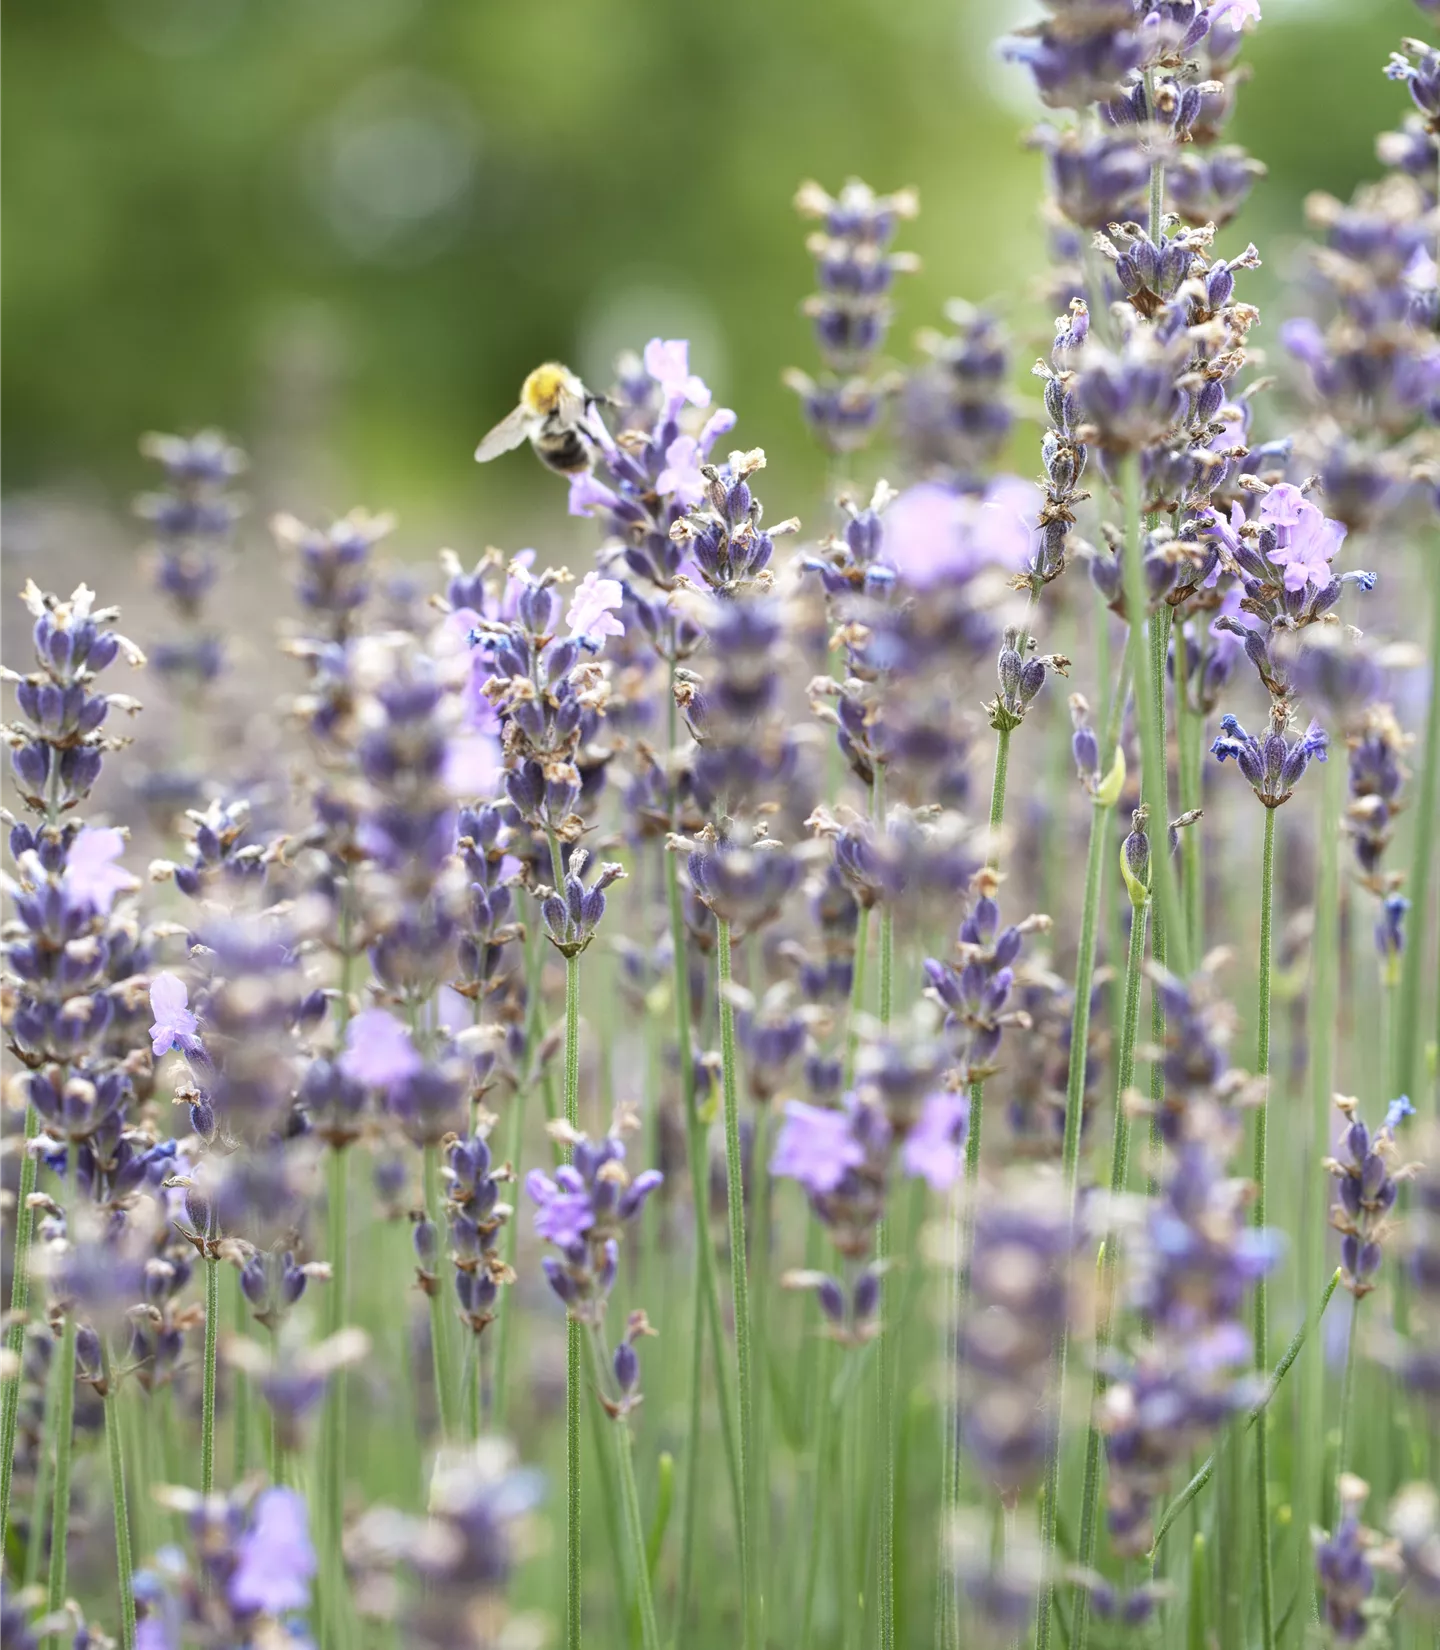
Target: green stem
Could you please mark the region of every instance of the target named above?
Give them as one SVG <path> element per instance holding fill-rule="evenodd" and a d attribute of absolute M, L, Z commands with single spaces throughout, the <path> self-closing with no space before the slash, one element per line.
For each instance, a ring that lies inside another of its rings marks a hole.
<path fill-rule="evenodd" d="M 581 1325 L 574 1316 L 567 1317 L 567 1360 L 566 1405 L 567 1428 L 566 1471 L 567 1521 L 566 1532 L 566 1650 L 578 1650 L 581 1640 L 582 1586 L 581 1543 L 581 1446 L 580 1431 L 581 1373 Z M 566 956 L 565 1040 L 564 1063 L 564 1116 L 571 1130 L 578 1130 L 579 1044 L 579 954 Z M 552 838 L 552 853 L 556 859 L 558 887 L 558 850 Z M 573 1149 L 566 1147 L 567 1163 L 573 1156 Z"/>
<path fill-rule="evenodd" d="M 217 1353 L 219 1327 L 219 1259 L 207 1254 L 204 1259 L 205 1283 L 204 1363 L 203 1368 L 201 1463 L 201 1494 L 210 1495 L 214 1488 Z"/>
<path fill-rule="evenodd" d="M 892 1650 L 895 1642 L 895 1458 L 894 1351 L 888 1311 L 882 1311 L 877 1350 L 877 1421 L 880 1478 L 878 1565 L 879 1634 L 881 1650 Z M 888 1028 L 892 1019 L 894 926 L 893 906 L 887 901 L 880 908 L 879 958 L 879 1017 L 882 1027 Z M 876 1262 L 882 1279 L 885 1273 L 890 1247 L 889 1222 L 882 1216 L 876 1227 Z M 883 830 L 884 804 L 884 768 L 876 766 L 871 805 L 877 832 Z M 996 783 L 1001 787 L 1003 808 L 1003 773 L 998 774 Z"/>
<path fill-rule="evenodd" d="M 719 1004 L 732 1294 L 737 1346 L 737 1381 L 739 1400 L 739 1452 L 742 1522 L 740 1563 L 745 1645 L 754 1646 L 758 1616 L 752 1544 L 754 1510 L 752 1445 L 753 1441 L 753 1388 L 738 1099 L 737 1063 L 733 1005 L 729 996 L 732 979 L 731 938 L 729 921 L 717 919 L 719 968 Z"/>
<path fill-rule="evenodd" d="M 327 1614 L 325 1641 L 338 1650 L 339 1619 L 347 1597 L 341 1553 L 344 1524 L 347 1400 L 345 1369 L 338 1369 L 332 1373 L 327 1394 L 324 1491 L 326 1502 L 324 1531 L 327 1548 L 324 1565 L 331 1608 Z M 348 1304 L 348 1152 L 342 1144 L 332 1143 L 327 1154 L 327 1247 L 331 1273 L 326 1300 L 326 1333 L 331 1336 L 344 1328 Z M 240 1412 L 240 1400 L 237 1396 L 237 1416 Z"/>
<path fill-rule="evenodd" d="M 999 834 L 1003 825 L 1006 796 L 1011 729 L 1007 724 L 998 729 L 993 773 L 987 862 L 991 868 L 998 868 L 1000 861 Z"/>
<path fill-rule="evenodd" d="M 699 1113 L 694 1079 L 686 937 L 676 856 L 665 853 L 665 876 L 670 918 L 677 1043 L 686 1130 L 688 1167 L 691 1180 L 696 1260 L 695 1322 L 692 1328 L 692 1344 L 697 1355 L 690 1369 L 690 1428 L 685 1508 L 682 1517 L 681 1564 L 676 1611 L 676 1642 L 682 1638 L 693 1572 L 698 1516 L 703 1427 L 702 1311 L 708 1323 L 731 1489 L 737 1544 L 743 1547 L 743 1489 L 736 1438 L 737 1424 L 721 1325 L 718 1277 L 709 1217 L 709 1163 L 705 1127 Z"/>
<path fill-rule="evenodd" d="M 1404 952 L 1400 988 L 1400 1060 L 1398 1074 L 1398 1092 L 1414 1095 L 1420 1071 L 1418 1063 L 1420 993 L 1426 954 L 1423 925 L 1429 918 L 1429 889 L 1432 866 L 1437 785 L 1440 781 L 1440 573 L 1432 574 L 1430 656 L 1431 672 L 1420 781 L 1416 798 L 1412 864 L 1406 892 L 1418 926 Z"/>
<path fill-rule="evenodd" d="M 626 1419 L 622 1416 L 614 1426 L 615 1452 L 618 1460 L 624 1516 L 635 1576 L 636 1595 L 643 1650 L 659 1650 L 660 1639 L 654 1606 L 646 1538 L 634 1468 L 631 1433 Z M 597 1391 L 603 1391 L 605 1382 L 605 1361 L 598 1332 L 592 1332 L 591 1341 Z"/>
<path fill-rule="evenodd" d="M 545 942 L 538 923 L 531 923 L 526 938 L 526 1025 L 525 1045 L 532 1068 L 539 1042 L 542 1009 L 541 982 Z M 495 1364 L 495 1426 L 498 1431 L 504 1432 L 508 1395 L 508 1376 L 519 1308 L 518 1300 L 507 1298 L 502 1306 L 496 1327 L 497 1341 Z M 524 1101 L 527 1090 L 521 1088 L 512 1094 L 507 1119 L 506 1156 L 516 1176 L 515 1185 L 520 1185 L 520 1166 L 524 1129 Z M 502 1241 L 503 1262 L 513 1271 L 518 1250 L 519 1220 L 513 1216 L 505 1225 Z"/>
<path fill-rule="evenodd" d="M 1257 1064 L 1256 1073 L 1266 1088 L 1255 1118 L 1253 1175 L 1256 1189 L 1252 1221 L 1257 1230 L 1264 1227 L 1266 1218 L 1267 1142 L 1270 1094 L 1271 968 L 1276 809 L 1266 808 L 1261 890 Z M 1263 1650 L 1274 1650 L 1275 1636 L 1268 1469 L 1268 1439 L 1266 1422 L 1262 1417 L 1256 1430 L 1255 1481 L 1257 1536 L 1259 1543 L 1262 1637 Z M 1262 1372 L 1268 1367 L 1268 1328 L 1266 1279 L 1262 1273 L 1255 1287 L 1254 1357 L 1256 1370 Z"/>
<path fill-rule="evenodd" d="M 0 1553 L 5 1550 L 8 1533 L 11 1490 L 22 1380 L 21 1367 L 30 1285 L 30 1253 L 35 1215 L 28 1205 L 37 1181 L 37 1160 L 28 1149 L 28 1142 L 38 1131 L 38 1120 L 33 1104 L 26 1104 L 22 1156 L 16 1207 L 16 1226 L 9 1322 L 4 1343 L 14 1362 L 14 1374 L 5 1381 L 0 1411 Z"/>
<path fill-rule="evenodd" d="M 1269 1381 L 1264 1394 L 1247 1416 L 1246 1427 L 1253 1426 L 1268 1407 L 1288 1372 L 1299 1356 L 1312 1329 L 1318 1326 L 1339 1283 L 1341 1274 L 1337 1268 L 1330 1278 L 1313 1317 L 1307 1319 L 1297 1331 Z M 1217 1453 L 1212 1453 L 1161 1518 L 1152 1541 L 1150 1555 L 1153 1561 L 1166 1535 L 1179 1517 L 1212 1478 L 1216 1467 Z"/>
<path fill-rule="evenodd" d="M 1123 1193 L 1127 1176 L 1130 1134 L 1125 1098 L 1133 1082 L 1148 908 L 1148 902 L 1133 907 L 1125 979 L 1123 1017 L 1118 1055 L 1110 1182 L 1111 1203 Z M 1114 1264 L 1112 1227 L 1106 1234 L 1102 1255 L 1091 1411 L 1086 1443 L 1079 1543 L 1079 1565 L 1086 1570 L 1093 1565 L 1096 1541 L 1101 1439 L 1096 1417 L 1104 1385 L 1102 1370 L 1110 1336 Z M 1075 1615 L 1071 1643 L 1075 1650 L 1085 1650 L 1088 1640 L 1090 1599 L 1087 1588 L 1078 1588 L 1075 1597 Z"/>
<path fill-rule="evenodd" d="M 1065 1191 L 1073 1212 L 1078 1177 L 1085 1074 L 1089 1037 L 1090 1002 L 1103 865 L 1111 810 L 1096 803 L 1092 808 L 1079 948 L 1077 952 L 1062 1161 Z M 1047 1462 L 1041 1517 L 1042 1553 L 1047 1574 L 1053 1569 L 1060 1473 L 1060 1428 L 1056 1427 L 1056 1440 Z M 1054 1592 L 1052 1585 L 1042 1585 L 1036 1614 L 1035 1650 L 1049 1650 Z M 1058 1344 L 1056 1393 L 1063 1394 L 1068 1353 L 1068 1327 L 1062 1328 Z M 1123 699 L 1123 690 L 1117 690 L 1117 699 Z"/>
<path fill-rule="evenodd" d="M 956 1633 L 953 1590 L 947 1578 L 949 1529 L 959 1509 L 960 1477 L 956 1440 L 959 1416 L 958 1382 L 947 1378 L 942 1453 L 943 1495 L 937 1590 L 938 1641 L 948 1649 Z M 1000 835 L 1004 819 L 1012 727 L 1004 724 L 998 728 L 992 782 L 987 863 L 993 871 L 1000 864 Z M 942 1353 L 942 1367 L 948 1371 L 954 1358 L 954 1340 L 963 1308 L 965 1256 L 969 1248 L 968 1234 L 952 1229 L 945 1346 Z M 984 1108 L 983 1081 L 970 1084 L 970 1106 L 967 1130 L 965 1172 L 967 1210 L 972 1209 L 980 1161 Z M 952 1228 L 958 1218 L 952 1210 Z"/>
<path fill-rule="evenodd" d="M 67 1552 L 74 1417 L 76 1323 L 72 1312 L 67 1309 L 58 1352 L 60 1363 L 55 1414 L 55 1460 L 52 1509 L 51 1544 L 47 1592 L 47 1609 L 52 1614 L 60 1611 L 65 1603 L 67 1580 Z"/>
<path fill-rule="evenodd" d="M 1345 787 L 1345 767 L 1333 758 L 1322 769 L 1321 811 L 1317 827 L 1318 838 L 1308 1042 L 1311 1116 L 1308 1162 L 1317 1163 L 1327 1153 L 1332 1113 L 1338 988 L 1340 876 L 1339 867 L 1339 825 Z M 1310 1438 L 1300 1431 L 1296 1438 L 1295 1456 L 1298 1466 L 1297 1500 L 1293 1519 L 1296 1574 L 1304 1575 L 1311 1565 L 1310 1529 L 1322 1518 L 1323 1450 L 1312 1447 Z M 1306 1241 L 1301 1253 L 1305 1298 L 1313 1295 L 1326 1268 L 1328 1183 L 1311 1173 L 1305 1178 Z M 1316 1341 L 1302 1371 L 1302 1395 L 1296 1407 L 1297 1427 L 1305 1428 L 1308 1418 L 1324 1415 L 1325 1361 L 1323 1345 Z"/>
<path fill-rule="evenodd" d="M 816 1403 L 819 1411 L 816 1444 L 815 1492 L 812 1506 L 804 1586 L 800 1650 L 812 1650 L 815 1606 L 819 1575 L 823 1533 L 827 1526 L 826 1512 L 835 1502 L 832 1484 L 835 1454 L 832 1444 L 836 1346 L 833 1341 L 827 1341 L 822 1350 L 822 1381 L 817 1392 Z"/>
<path fill-rule="evenodd" d="M 628 1424 L 622 1421 L 619 1425 L 616 1451 L 620 1466 L 620 1475 L 634 1552 L 643 1650 L 659 1650 L 660 1640 L 654 1606 L 645 1535 L 634 1469 L 631 1433 Z"/>
<path fill-rule="evenodd" d="M 238 1484 L 244 1480 L 248 1466 L 250 1406 L 251 1402 L 248 1378 L 238 1369 L 233 1372 L 233 1482 Z M 242 1336 L 248 1331 L 249 1311 L 237 1271 L 234 1276 L 233 1331 L 237 1336 Z"/>
<path fill-rule="evenodd" d="M 1176 656 L 1176 704 L 1180 810 L 1183 815 L 1200 810 L 1203 792 L 1202 774 L 1204 718 L 1191 707 L 1188 689 L 1190 669 L 1183 623 L 1173 627 Z M 1191 827 L 1181 834 L 1185 928 L 1189 956 L 1197 960 L 1204 955 L 1204 883 L 1202 831 Z"/>
<path fill-rule="evenodd" d="M 121 1650 L 134 1650 L 136 1631 L 136 1613 L 133 1586 L 133 1564 L 129 1512 L 118 1406 L 118 1391 L 114 1384 L 108 1350 L 102 1353 L 104 1378 L 107 1388 L 103 1402 L 107 1449 L 114 1517 L 118 1580 L 121 1609 Z"/>
<path fill-rule="evenodd" d="M 1164 660 L 1162 650 L 1168 635 L 1169 607 L 1146 620 L 1147 592 L 1142 560 L 1139 461 L 1132 453 L 1123 459 L 1121 469 L 1125 533 L 1123 564 L 1125 602 L 1131 618 L 1132 635 L 1143 627 L 1151 645 L 1151 692 L 1140 691 L 1137 668 L 1136 713 L 1140 736 L 1142 771 L 1142 798 L 1150 810 L 1151 830 L 1159 847 L 1152 857 L 1155 905 L 1152 919 L 1156 930 L 1171 939 L 1175 963 L 1184 964 L 1176 889 L 1168 845 L 1168 779 L 1165 759 L 1163 718 Z"/>
<path fill-rule="evenodd" d="M 1361 1296 L 1352 1297 L 1351 1315 L 1348 1329 L 1340 1414 L 1340 1434 L 1334 1478 L 1338 1479 L 1347 1469 L 1349 1451 L 1355 1370 L 1357 1359 L 1358 1329 L 1358 1315 Z"/>
<path fill-rule="evenodd" d="M 447 1299 L 444 1285 L 445 1217 L 442 1200 L 438 1142 L 426 1142 L 423 1148 L 423 1186 L 426 1217 L 435 1233 L 435 1276 L 427 1296 L 429 1308 L 431 1339 L 431 1359 L 438 1423 L 442 1442 L 451 1443 L 457 1439 L 450 1381 Z"/>

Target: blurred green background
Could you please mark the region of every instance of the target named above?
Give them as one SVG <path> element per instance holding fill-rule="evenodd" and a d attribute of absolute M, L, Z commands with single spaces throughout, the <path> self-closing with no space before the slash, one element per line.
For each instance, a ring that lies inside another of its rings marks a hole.
<path fill-rule="evenodd" d="M 998 300 L 1010 316 L 1022 375 L 1050 316 L 1037 292 L 1039 159 L 1019 142 L 1030 119 L 1022 76 L 996 62 L 991 41 L 1035 9 L 1014 0 L 733 0 L 721 7 L 658 0 L 11 0 L 3 37 L 4 423 L 7 493 L 75 491 L 120 509 L 141 478 L 137 432 L 220 423 L 254 452 L 261 500 L 312 510 L 394 506 L 412 548 L 443 532 L 474 545 L 523 530 L 537 496 L 558 503 L 537 466 L 516 460 L 480 471 L 469 460 L 477 436 L 512 405 L 520 378 L 538 360 L 558 355 L 603 381 L 616 348 L 660 332 L 694 339 L 694 364 L 743 416 L 736 438 L 770 451 L 776 512 L 800 505 L 820 469 L 779 370 L 813 359 L 798 305 L 810 275 L 790 197 L 802 177 L 919 186 L 923 213 L 901 240 L 924 257 L 924 273 L 905 284 L 893 343 L 900 354 L 949 295 Z M 1311 188 L 1345 193 L 1372 170 L 1374 133 L 1398 122 L 1405 96 L 1379 74 L 1389 48 L 1418 22 L 1409 0 L 1268 0 L 1234 134 L 1271 167 L 1233 236 L 1256 238 L 1275 272 Z"/>

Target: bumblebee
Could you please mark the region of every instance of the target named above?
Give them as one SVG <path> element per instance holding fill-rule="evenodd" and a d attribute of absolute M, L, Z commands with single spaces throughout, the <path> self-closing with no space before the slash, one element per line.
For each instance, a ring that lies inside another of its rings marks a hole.
<path fill-rule="evenodd" d="M 540 365 L 527 376 L 521 388 L 519 405 L 486 435 L 475 451 L 475 461 L 485 463 L 529 440 L 541 462 L 561 474 L 572 475 L 587 471 L 593 463 L 596 441 L 591 418 L 599 399 L 565 365 L 552 362 Z"/>

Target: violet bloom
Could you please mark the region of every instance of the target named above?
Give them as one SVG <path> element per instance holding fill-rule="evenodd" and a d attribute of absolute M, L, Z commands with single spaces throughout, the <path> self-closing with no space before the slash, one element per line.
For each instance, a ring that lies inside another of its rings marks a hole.
<path fill-rule="evenodd" d="M 594 1224 L 594 1211 L 582 1177 L 570 1166 L 562 1165 L 553 1179 L 536 1169 L 526 1176 L 526 1192 L 536 1206 L 534 1226 L 537 1235 L 563 1248 L 583 1240 Z"/>
<path fill-rule="evenodd" d="M 63 883 L 67 896 L 76 903 L 88 904 L 100 915 L 108 914 L 115 896 L 139 887 L 138 879 L 116 862 L 125 849 L 125 835 L 120 829 L 83 827 L 71 842 L 67 855 Z"/>
<path fill-rule="evenodd" d="M 959 493 L 939 482 L 924 482 L 905 490 L 890 504 L 884 519 L 883 559 L 914 588 L 924 589 L 969 579 L 988 565 L 1019 572 L 1031 558 L 1041 504 L 1038 488 L 1010 476 L 993 479 L 983 496 Z"/>
<path fill-rule="evenodd" d="M 596 571 L 590 571 L 578 586 L 566 615 L 572 638 L 578 638 L 593 645 L 601 645 L 606 637 L 624 635 L 624 626 L 613 612 L 623 604 L 624 588 L 618 580 L 602 578 Z"/>
<path fill-rule="evenodd" d="M 399 1021 L 381 1008 L 363 1010 L 351 1020 L 347 1028 L 345 1049 L 338 1062 L 343 1075 L 368 1087 L 392 1092 L 423 1068 L 423 1061 L 411 1042 L 408 1031 Z"/>
<path fill-rule="evenodd" d="M 1331 582 L 1330 564 L 1343 543 L 1347 530 L 1343 524 L 1330 520 L 1291 483 L 1280 483 L 1264 499 L 1259 515 L 1261 525 L 1275 530 L 1276 543 L 1269 553 L 1270 562 L 1282 569 L 1285 588 L 1293 592 L 1303 589 L 1307 583 L 1322 589 Z"/>
<path fill-rule="evenodd" d="M 1208 21 L 1211 28 L 1223 23 L 1233 30 L 1251 21 L 1258 23 L 1261 19 L 1260 0 L 1212 0 L 1208 13 Z"/>
<path fill-rule="evenodd" d="M 566 1129 L 561 1137 L 571 1146 L 574 1161 L 557 1169 L 553 1178 L 534 1170 L 526 1179 L 526 1191 L 537 1207 L 535 1226 L 538 1235 L 552 1243 L 560 1253 L 546 1255 L 541 1263 L 551 1289 L 577 1320 L 598 1324 L 617 1273 L 620 1240 L 625 1226 L 639 1217 L 649 1197 L 664 1181 L 658 1170 L 646 1170 L 632 1177 L 625 1164 L 625 1143 L 613 1133 L 596 1142 Z"/>
<path fill-rule="evenodd" d="M 703 381 L 688 369 L 688 341 L 653 338 L 646 346 L 644 352 L 644 369 L 660 384 L 668 400 L 677 404 L 687 401 L 700 408 L 710 404 L 711 393 Z"/>
<path fill-rule="evenodd" d="M 236 1546 L 236 1567 L 228 1586 L 230 1606 L 241 1612 L 260 1612 L 275 1616 L 309 1607 L 310 1583 L 316 1572 L 316 1556 L 309 1536 L 305 1504 L 297 1492 L 280 1486 L 262 1491 L 254 1506 L 253 1522 Z"/>
<path fill-rule="evenodd" d="M 1289 799 L 1312 758 L 1322 762 L 1327 760 L 1328 736 L 1318 723 L 1312 721 L 1303 735 L 1288 740 L 1285 733 L 1286 711 L 1282 703 L 1272 707 L 1271 730 L 1262 738 L 1249 734 L 1232 714 L 1221 717 L 1222 733 L 1212 742 L 1211 751 L 1223 765 L 1227 757 L 1233 758 L 1261 802 L 1268 808 L 1278 807 Z"/>
<path fill-rule="evenodd" d="M 704 499 L 706 484 L 700 466 L 704 456 L 700 443 L 695 437 L 680 435 L 665 450 L 665 466 L 657 477 L 656 490 L 663 497 L 669 497 L 686 510 L 695 509 Z"/>
<path fill-rule="evenodd" d="M 188 1007 L 188 991 L 183 981 L 173 973 L 163 972 L 152 980 L 149 993 L 152 1011 L 156 1018 L 150 1029 L 153 1053 L 158 1059 L 177 1047 L 183 1052 L 195 1042 L 198 1025 L 197 1017 Z"/>
<path fill-rule="evenodd" d="M 772 1175 L 797 1180 L 812 1196 L 824 1196 L 835 1191 L 849 1171 L 860 1167 L 866 1159 L 865 1145 L 854 1135 L 851 1113 L 792 1100 L 785 1105 L 785 1113 L 770 1164 Z"/>
<path fill-rule="evenodd" d="M 922 1105 L 917 1122 L 904 1139 L 900 1155 L 901 1167 L 907 1175 L 925 1179 L 933 1190 L 945 1191 L 955 1184 L 962 1169 L 964 1148 L 968 1132 L 968 1100 L 963 1094 L 941 1090 L 929 1096 Z"/>

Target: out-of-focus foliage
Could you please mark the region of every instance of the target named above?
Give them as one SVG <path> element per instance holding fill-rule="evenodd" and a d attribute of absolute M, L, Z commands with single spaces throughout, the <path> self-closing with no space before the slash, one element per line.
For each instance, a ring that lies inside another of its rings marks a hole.
<path fill-rule="evenodd" d="M 800 495 L 820 467 L 774 363 L 809 364 L 810 338 L 796 307 L 810 277 L 789 198 L 801 177 L 919 186 L 923 214 L 906 236 L 926 267 L 904 290 L 897 347 L 951 295 L 1003 299 L 1018 337 L 1042 331 L 1050 316 L 1027 271 L 1037 268 L 1039 161 L 1019 143 L 1026 122 L 1019 76 L 996 62 L 989 41 L 1033 8 L 987 0 L 737 0 L 717 8 L 651 0 L 107 0 L 78 5 L 21 0 L 7 8 L 3 73 L 6 481 L 11 490 L 96 477 L 118 499 L 135 480 L 135 431 L 222 422 L 253 446 L 267 493 L 288 486 L 338 509 L 358 498 L 399 508 L 413 531 L 477 521 L 490 536 L 517 522 L 542 475 L 520 461 L 477 473 L 468 454 L 535 361 L 557 355 L 602 378 L 615 349 L 659 332 L 691 337 L 697 367 L 743 415 L 736 439 L 765 445 Z M 1396 120 L 1394 93 L 1374 70 L 1415 19 L 1407 0 L 1274 0 L 1246 52 L 1255 72 L 1233 134 L 1271 167 L 1235 233 L 1263 222 L 1273 271 L 1279 226 L 1293 226 L 1308 189 L 1348 190 L 1373 168 L 1373 132 Z"/>

